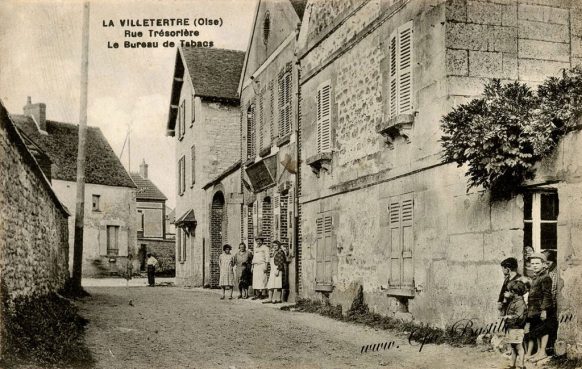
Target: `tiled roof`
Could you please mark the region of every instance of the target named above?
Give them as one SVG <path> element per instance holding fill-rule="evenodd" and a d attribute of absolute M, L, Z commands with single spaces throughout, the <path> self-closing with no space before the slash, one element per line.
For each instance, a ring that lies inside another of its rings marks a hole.
<path fill-rule="evenodd" d="M 138 173 L 130 173 L 131 178 L 138 187 L 136 198 L 138 200 L 167 200 L 166 196 L 159 190 L 151 180 L 144 178 Z"/>
<path fill-rule="evenodd" d="M 208 97 L 232 99 L 238 99 L 237 92 L 238 84 L 244 60 L 245 52 L 232 50 L 207 48 L 195 48 L 189 47 L 180 49 L 185 61 L 192 80 L 196 95 L 201 96 Z"/>
<path fill-rule="evenodd" d="M 52 178 L 67 181 L 76 181 L 78 136 L 78 125 L 47 120 L 46 125 L 47 135 L 39 133 L 36 125 L 32 118 L 22 115 L 12 115 L 12 119 L 18 127 L 46 153 L 54 164 Z M 99 128 L 95 127 L 87 127 L 86 168 L 85 177 L 86 183 L 136 188 L 136 186 L 115 154 Z"/>

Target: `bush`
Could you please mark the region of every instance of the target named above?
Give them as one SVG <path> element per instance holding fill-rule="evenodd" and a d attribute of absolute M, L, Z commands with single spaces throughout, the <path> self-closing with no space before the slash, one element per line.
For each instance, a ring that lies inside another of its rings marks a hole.
<path fill-rule="evenodd" d="M 55 293 L 36 298 L 18 298 L 11 303 L 3 302 L 3 329 L 5 336 L 3 357 L 7 366 L 16 363 L 23 362 L 46 366 L 57 365 L 74 365 L 78 367 L 90 366 L 93 361 L 89 350 L 86 346 L 84 340 L 84 329 L 88 321 L 80 316 L 75 305 L 70 301 Z"/>
<path fill-rule="evenodd" d="M 578 67 L 563 73 L 561 78 L 553 77 L 548 79 L 534 91 L 525 84 L 517 82 L 503 84 L 498 80 L 493 80 L 485 85 L 483 97 L 458 106 L 442 118 L 442 127 L 444 134 L 441 138 L 445 162 L 455 162 L 460 166 L 467 164 L 468 189 L 480 186 L 492 190 L 494 194 L 512 194 L 524 180 L 533 178 L 535 164 L 554 150 L 561 137 L 575 127 L 575 121 L 582 112 L 582 68 Z"/>

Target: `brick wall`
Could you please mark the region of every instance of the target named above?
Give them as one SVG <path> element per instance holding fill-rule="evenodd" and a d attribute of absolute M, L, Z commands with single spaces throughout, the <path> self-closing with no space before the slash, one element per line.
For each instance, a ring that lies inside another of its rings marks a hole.
<path fill-rule="evenodd" d="M 1 213 L 0 232 L 3 236 L 0 241 L 0 278 L 7 294 L 1 298 L 9 300 L 23 296 L 39 296 L 62 288 L 68 275 L 68 242 L 67 214 L 65 209 L 58 201 L 49 184 L 42 175 L 41 171 L 17 134 L 3 106 L 0 106 L 0 158 L 0 178 L 2 183 L 0 189 L 0 205 Z"/>

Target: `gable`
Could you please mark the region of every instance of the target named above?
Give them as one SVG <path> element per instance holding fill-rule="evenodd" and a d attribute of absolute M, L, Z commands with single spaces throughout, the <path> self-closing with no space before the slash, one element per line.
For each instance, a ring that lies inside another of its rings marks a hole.
<path fill-rule="evenodd" d="M 287 38 L 297 30 L 300 20 L 298 13 L 302 15 L 305 2 L 299 0 L 267 1 L 259 0 L 253 23 L 252 31 L 245 58 L 245 63 L 243 67 L 243 73 L 238 87 L 240 92 L 243 84 L 269 57 Z"/>

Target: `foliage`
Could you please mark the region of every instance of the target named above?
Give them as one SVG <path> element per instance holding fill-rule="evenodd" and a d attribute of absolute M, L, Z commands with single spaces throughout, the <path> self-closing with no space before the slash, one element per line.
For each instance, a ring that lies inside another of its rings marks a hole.
<path fill-rule="evenodd" d="M 524 83 L 515 82 L 503 84 L 498 80 L 493 80 L 485 85 L 483 97 L 458 106 L 442 118 L 444 160 L 455 162 L 460 166 L 467 164 L 468 188 L 481 186 L 502 194 L 512 193 L 524 180 L 533 178 L 535 164 L 550 153 L 556 147 L 560 138 L 574 127 L 574 122 L 582 111 L 582 68 L 576 67 L 558 77 L 549 78 L 534 91 Z"/>
<path fill-rule="evenodd" d="M 75 305 L 70 301 L 57 294 L 53 293 L 42 297 L 30 298 L 19 298 L 9 303 L 5 300 L 2 305 L 3 314 L 4 350 L 2 367 L 7 367 L 21 363 L 32 363 L 46 367 L 60 366 L 90 367 L 93 362 L 91 354 L 84 341 L 84 329 L 88 321 L 80 316 Z"/>

